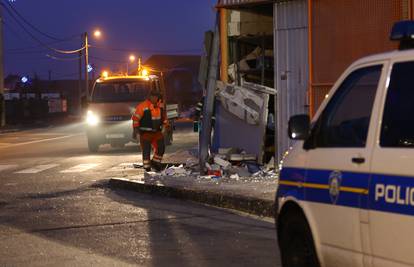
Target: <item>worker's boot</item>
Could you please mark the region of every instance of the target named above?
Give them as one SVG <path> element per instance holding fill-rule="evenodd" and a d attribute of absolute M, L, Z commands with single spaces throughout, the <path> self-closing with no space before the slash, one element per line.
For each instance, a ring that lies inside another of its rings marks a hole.
<path fill-rule="evenodd" d="M 150 160 L 144 160 L 143 163 L 144 170 L 148 172 L 151 171 L 151 165 L 152 165 Z"/>
<path fill-rule="evenodd" d="M 157 172 L 159 172 L 163 170 L 163 164 L 159 162 L 153 160 L 152 159 L 151 164 L 152 169 L 153 169 Z"/>

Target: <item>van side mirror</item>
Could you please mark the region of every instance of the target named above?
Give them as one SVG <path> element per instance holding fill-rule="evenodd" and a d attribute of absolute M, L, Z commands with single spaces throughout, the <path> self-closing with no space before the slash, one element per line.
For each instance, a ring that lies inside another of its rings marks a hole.
<path fill-rule="evenodd" d="M 308 138 L 310 130 L 310 119 L 309 115 L 305 114 L 300 114 L 302 115 L 296 115 L 291 117 L 288 124 L 288 132 L 289 138 L 290 138 L 294 140 L 304 140 Z"/>

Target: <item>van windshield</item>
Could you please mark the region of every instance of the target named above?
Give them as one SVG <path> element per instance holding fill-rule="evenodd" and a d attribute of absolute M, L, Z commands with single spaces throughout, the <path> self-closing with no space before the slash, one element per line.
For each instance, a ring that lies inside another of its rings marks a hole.
<path fill-rule="evenodd" d="M 112 82 L 96 83 L 92 96 L 92 102 L 102 103 L 105 102 L 138 102 L 144 100 L 147 96 L 151 87 L 151 82 L 147 81 L 114 81 Z"/>

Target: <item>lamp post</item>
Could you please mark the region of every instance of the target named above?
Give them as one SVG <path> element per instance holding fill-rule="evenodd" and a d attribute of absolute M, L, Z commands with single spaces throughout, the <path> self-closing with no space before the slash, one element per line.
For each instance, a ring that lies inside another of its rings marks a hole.
<path fill-rule="evenodd" d="M 84 86 L 86 95 L 89 96 L 89 47 L 88 34 L 89 33 L 86 32 L 82 33 L 81 38 L 83 42 L 82 46 L 84 47 L 84 74 L 85 84 Z M 79 71 L 80 75 L 79 79 L 80 79 L 79 83 L 78 96 L 79 106 L 78 104 L 79 109 L 79 113 L 81 113 L 82 107 L 82 88 L 81 84 L 82 68 L 82 52 L 80 52 L 79 67 Z M 93 36 L 97 39 L 101 38 L 102 34 L 103 33 L 99 30 L 95 30 L 93 34 Z"/>
<path fill-rule="evenodd" d="M 84 58 L 85 64 L 84 68 L 85 74 L 85 90 L 88 97 L 89 94 L 89 74 L 88 70 L 89 60 L 89 49 L 88 38 L 88 34 L 86 31 L 84 34 L 84 45 L 85 49 Z"/>

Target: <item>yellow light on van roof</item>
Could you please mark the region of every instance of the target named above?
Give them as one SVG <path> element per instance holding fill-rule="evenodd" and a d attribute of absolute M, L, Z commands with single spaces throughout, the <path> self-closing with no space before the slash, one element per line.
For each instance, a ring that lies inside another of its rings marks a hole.
<path fill-rule="evenodd" d="M 103 71 L 102 74 L 103 79 L 104 78 L 108 78 L 109 74 L 109 72 L 107 71 Z"/>
<path fill-rule="evenodd" d="M 149 75 L 149 71 L 147 69 L 143 69 L 142 72 L 142 76 L 148 76 Z"/>

